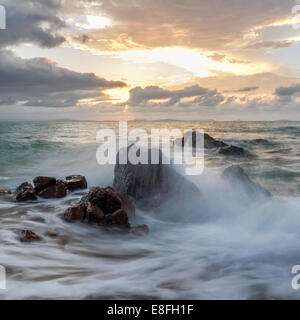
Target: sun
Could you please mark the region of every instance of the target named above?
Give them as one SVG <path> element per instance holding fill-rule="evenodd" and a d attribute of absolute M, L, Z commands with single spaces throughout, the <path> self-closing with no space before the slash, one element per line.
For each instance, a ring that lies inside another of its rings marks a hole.
<path fill-rule="evenodd" d="M 128 88 L 120 88 L 118 89 L 113 89 L 105 90 L 104 93 L 108 95 L 112 101 L 110 101 L 114 104 L 121 103 L 128 101 L 128 100 L 130 96 Z"/>

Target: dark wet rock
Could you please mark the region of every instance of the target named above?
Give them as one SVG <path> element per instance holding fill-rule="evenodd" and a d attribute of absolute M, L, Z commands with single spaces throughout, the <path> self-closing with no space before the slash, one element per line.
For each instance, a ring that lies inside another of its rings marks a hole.
<path fill-rule="evenodd" d="M 105 189 L 106 194 L 106 198 L 105 213 L 110 214 L 111 214 L 122 208 L 122 202 L 118 195 L 111 187 Z"/>
<path fill-rule="evenodd" d="M 23 183 L 19 186 L 16 188 L 15 192 L 16 194 L 22 191 L 26 188 L 29 188 L 34 189 L 33 185 L 28 182 L 25 182 Z"/>
<path fill-rule="evenodd" d="M 16 201 L 20 202 L 31 201 L 37 200 L 37 196 L 32 185 L 30 183 L 26 182 L 22 184 L 16 189 Z"/>
<path fill-rule="evenodd" d="M 45 189 L 38 193 L 38 194 L 41 198 L 48 199 L 56 199 L 65 197 L 67 194 L 67 189 L 63 181 L 57 180 L 55 185 L 51 185 L 49 186 Z"/>
<path fill-rule="evenodd" d="M 20 241 L 23 242 L 33 242 L 42 240 L 42 238 L 32 231 L 30 230 L 21 230 L 20 235 Z"/>
<path fill-rule="evenodd" d="M 134 199 L 138 206 L 145 209 L 150 208 L 157 207 L 161 205 L 172 197 L 179 199 L 180 195 L 186 192 L 194 196 L 199 197 L 200 193 L 196 186 L 174 170 L 171 165 L 165 164 L 162 163 L 163 155 L 160 149 L 159 152 L 159 164 L 150 164 L 151 155 L 151 151 L 149 148 L 148 153 L 149 160 L 147 164 L 140 164 L 134 165 L 129 162 L 126 164 L 122 164 L 118 163 L 119 153 L 117 157 L 117 163 L 114 170 L 114 189 L 121 195 Z M 132 147 L 130 146 L 128 150 Z"/>
<path fill-rule="evenodd" d="M 0 189 L 0 195 L 11 195 L 12 194 L 11 190 L 7 189 Z"/>
<path fill-rule="evenodd" d="M 179 139 L 176 140 L 175 143 L 179 143 L 183 146 L 187 145 L 192 147 L 195 148 L 197 147 L 196 140 L 198 138 L 200 142 L 201 140 L 199 139 L 204 139 L 204 148 L 209 149 L 225 147 L 229 146 L 229 145 L 219 140 L 217 140 L 210 136 L 209 134 L 205 133 L 203 134 L 197 131 L 193 130 L 194 131 L 187 132 L 184 136 L 183 138 Z"/>
<path fill-rule="evenodd" d="M 96 207 L 101 209 L 105 214 L 111 214 L 120 209 L 123 209 L 131 215 L 134 215 L 135 209 L 134 205 L 130 200 L 123 196 L 119 194 L 112 188 L 108 187 L 104 189 L 100 187 L 92 187 L 87 194 L 82 197 L 80 203 L 84 203 L 88 207 L 90 203 Z"/>
<path fill-rule="evenodd" d="M 102 222 L 105 218 L 105 214 L 101 208 L 90 202 L 88 203 L 86 214 L 86 219 L 88 222 L 89 223 L 98 223 Z"/>
<path fill-rule="evenodd" d="M 146 225 L 139 225 L 141 226 L 131 227 L 130 229 L 130 233 L 131 233 L 135 235 L 144 235 L 149 233 L 150 231 L 148 226 Z"/>
<path fill-rule="evenodd" d="M 111 224 L 111 225 L 116 226 L 129 226 L 128 223 L 128 216 L 125 210 L 121 209 L 119 210 L 118 210 L 112 214 L 108 216 L 108 219 Z"/>
<path fill-rule="evenodd" d="M 85 204 L 82 203 L 71 207 L 67 209 L 63 215 L 63 219 L 68 222 L 77 221 L 84 221 L 84 220 L 86 216 L 86 208 Z"/>
<path fill-rule="evenodd" d="M 90 189 L 90 191 L 85 195 L 84 195 L 80 201 L 82 203 L 84 203 L 87 207 L 89 203 L 89 202 L 97 206 L 97 207 L 105 209 L 106 205 L 106 193 L 104 189 L 100 187 L 94 187 Z"/>
<path fill-rule="evenodd" d="M 249 152 L 243 148 L 231 145 L 228 144 L 222 141 L 218 140 L 215 139 L 205 132 L 203 136 L 200 132 L 194 130 L 194 131 L 186 133 L 184 137 L 182 139 L 178 139 L 175 141 L 175 145 L 176 144 L 180 143 L 182 146 L 186 145 L 191 146 L 196 149 L 196 139 L 204 139 L 204 148 L 207 149 L 218 149 L 218 154 L 229 156 L 247 157 L 251 156 L 250 152 Z"/>
<path fill-rule="evenodd" d="M 251 156 L 250 152 L 249 152 L 243 148 L 231 145 L 229 146 L 218 149 L 218 153 L 222 155 L 229 156 L 245 157 L 249 157 Z"/>
<path fill-rule="evenodd" d="M 83 196 L 79 203 L 79 204 L 67 209 L 63 215 L 64 220 L 69 222 L 74 221 L 79 221 L 93 224 L 97 224 L 104 227 L 121 226 L 129 227 L 128 219 L 128 215 L 126 208 L 133 214 L 134 212 L 134 207 L 132 203 L 124 197 L 119 195 L 113 188 L 109 187 L 104 189 L 99 187 L 93 187 L 87 194 Z"/>
<path fill-rule="evenodd" d="M 234 165 L 224 170 L 222 177 L 224 179 L 231 183 L 234 186 L 245 191 L 246 191 L 247 194 L 256 196 L 258 195 L 271 196 L 271 193 L 259 184 L 252 181 L 241 167 L 237 165 Z"/>
<path fill-rule="evenodd" d="M 35 188 L 36 193 L 38 193 L 42 191 L 51 186 L 53 186 L 55 185 L 57 181 L 56 178 L 52 177 L 38 176 L 40 177 L 36 177 L 33 181 Z"/>
<path fill-rule="evenodd" d="M 64 182 L 68 190 L 72 191 L 80 189 L 86 189 L 87 187 L 87 182 L 85 177 L 81 175 L 72 175 L 65 178 Z"/>

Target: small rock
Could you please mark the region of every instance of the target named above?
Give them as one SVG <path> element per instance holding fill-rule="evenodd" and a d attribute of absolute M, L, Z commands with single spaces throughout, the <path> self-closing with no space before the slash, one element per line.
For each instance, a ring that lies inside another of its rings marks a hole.
<path fill-rule="evenodd" d="M 16 189 L 16 201 L 21 202 L 28 201 L 32 201 L 37 200 L 37 197 L 33 187 L 30 183 L 26 182 L 22 184 Z"/>
<path fill-rule="evenodd" d="M 122 208 L 122 202 L 117 193 L 110 187 L 109 187 L 105 189 L 106 194 L 106 198 L 105 213 L 107 213 L 111 214 Z"/>
<path fill-rule="evenodd" d="M 58 180 L 55 185 L 52 185 L 48 187 L 37 194 L 42 198 L 46 199 L 57 198 L 62 198 L 66 196 L 67 194 L 67 189 L 65 185 L 62 181 Z"/>
<path fill-rule="evenodd" d="M 130 229 L 130 233 L 134 234 L 135 235 L 141 235 L 148 234 L 150 231 L 148 226 L 146 225 L 140 225 L 142 226 L 132 227 Z"/>
<path fill-rule="evenodd" d="M 0 195 L 11 195 L 12 194 L 11 190 L 7 189 L 0 189 Z"/>
<path fill-rule="evenodd" d="M 128 226 L 128 216 L 125 210 L 121 209 L 120 209 L 109 216 L 108 219 L 111 224 L 115 226 Z"/>
<path fill-rule="evenodd" d="M 94 187 L 93 189 L 92 187 L 88 194 L 85 195 L 81 200 L 81 202 L 88 206 L 89 201 L 90 202 L 103 210 L 105 210 L 106 204 L 106 194 L 105 190 L 99 187 Z"/>
<path fill-rule="evenodd" d="M 66 177 L 66 178 L 64 182 L 68 190 L 73 191 L 79 189 L 86 189 L 87 187 L 87 182 L 85 177 L 81 175 L 73 175 Z"/>
<path fill-rule="evenodd" d="M 33 181 L 35 187 L 35 191 L 38 193 L 42 191 L 51 186 L 53 186 L 55 185 L 57 180 L 53 177 L 49 177 L 39 176 L 40 177 L 36 177 Z"/>
<path fill-rule="evenodd" d="M 15 192 L 16 194 L 22 191 L 26 188 L 29 188 L 34 189 L 33 185 L 28 182 L 25 182 L 23 183 L 19 186 L 16 188 Z"/>
<path fill-rule="evenodd" d="M 58 238 L 58 234 L 55 233 L 51 231 L 48 231 L 44 234 L 47 236 L 51 238 Z"/>
<path fill-rule="evenodd" d="M 103 219 L 104 221 L 105 215 L 101 208 L 98 207 L 94 204 L 90 202 L 89 203 L 87 208 L 87 212 L 86 219 L 87 219 L 89 223 L 100 223 Z"/>
<path fill-rule="evenodd" d="M 86 213 L 86 207 L 82 202 L 81 204 L 68 208 L 63 215 L 64 220 L 68 221 L 66 222 L 78 221 L 82 221 L 85 219 Z"/>
<path fill-rule="evenodd" d="M 41 239 L 41 237 L 40 237 L 32 231 L 30 230 L 23 230 L 21 231 L 20 240 L 22 242 L 29 242 L 40 241 Z"/>

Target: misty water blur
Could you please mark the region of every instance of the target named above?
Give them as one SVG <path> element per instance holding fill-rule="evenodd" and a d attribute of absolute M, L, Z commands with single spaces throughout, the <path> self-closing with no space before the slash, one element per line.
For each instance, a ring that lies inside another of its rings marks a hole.
<path fill-rule="evenodd" d="M 193 299 L 300 298 L 300 293 L 291 288 L 291 267 L 300 262 L 300 122 L 131 122 L 128 126 L 150 130 L 154 128 L 204 129 L 208 133 L 229 143 L 246 148 L 257 157 L 249 159 L 227 158 L 208 151 L 205 157 L 205 171 L 201 176 L 187 177 L 198 186 L 202 195 L 198 201 L 190 202 L 189 193 L 185 195 L 185 210 L 178 210 L 176 203 L 168 208 L 144 212 L 138 210 L 133 224 L 149 224 L 150 234 L 138 236 L 113 230 L 105 231 L 96 227 L 80 224 L 66 224 L 59 216 L 65 209 L 80 198 L 82 193 L 76 192 L 61 200 L 41 201 L 36 203 L 17 204 L 7 197 L 0 197 L 0 264 L 7 268 L 7 290 L 0 292 L 0 298 L 34 299 L 53 298 L 105 299 L 116 298 Z M 61 178 L 70 174 L 84 174 L 90 186 L 99 185 L 104 187 L 113 184 L 113 166 L 98 166 L 96 159 L 96 132 L 102 128 L 117 128 L 118 123 L 110 122 L 46 122 L 0 123 L 0 187 L 12 188 L 41 174 Z M 254 199 L 241 188 L 235 188 L 221 178 L 222 170 L 233 164 L 240 164 L 253 180 L 259 183 L 272 192 L 273 197 L 258 197 Z M 20 243 L 15 230 L 24 228 L 33 230 L 44 238 L 42 242 L 27 244 Z M 46 235 L 49 231 L 58 233 L 57 239 Z"/>

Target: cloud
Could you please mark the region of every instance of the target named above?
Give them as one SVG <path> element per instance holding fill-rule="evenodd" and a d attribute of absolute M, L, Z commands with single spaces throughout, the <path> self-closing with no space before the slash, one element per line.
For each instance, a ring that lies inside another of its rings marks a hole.
<path fill-rule="evenodd" d="M 65 38 L 59 32 L 67 25 L 65 23 L 58 15 L 62 9 L 62 1 L 54 0 L 40 0 L 18 1 L 11 1 L 5 0 L 0 2 L 6 9 L 7 30 L 0 30 L 0 48 L 25 43 L 30 43 L 35 44 L 41 47 L 50 48 L 56 47 L 64 42 Z"/>
<path fill-rule="evenodd" d="M 252 87 L 245 87 L 234 91 L 237 92 L 243 93 L 248 92 L 255 91 L 260 88 L 258 87 L 260 86 L 256 86 Z"/>
<path fill-rule="evenodd" d="M 170 107 L 176 105 L 183 105 L 186 103 L 181 100 L 193 98 L 189 100 L 188 104 L 194 104 L 210 106 L 211 105 L 217 105 L 225 99 L 215 90 L 212 90 L 198 86 L 199 85 L 195 85 L 179 90 L 166 90 L 157 86 L 149 86 L 144 88 L 138 87 L 134 88 L 130 90 L 130 98 L 125 104 L 130 106 L 137 107 L 153 106 L 166 107 Z"/>
<path fill-rule="evenodd" d="M 261 41 L 253 44 L 247 45 L 246 48 L 251 49 L 262 49 L 260 48 L 269 49 L 279 49 L 291 47 L 293 45 L 294 41 Z"/>
<path fill-rule="evenodd" d="M 108 98 L 105 95 L 102 91 L 108 89 L 127 86 L 123 81 L 109 81 L 103 78 L 98 77 L 92 73 L 78 73 L 58 66 L 54 63 L 44 58 L 26 59 L 22 59 L 15 56 L 9 51 L 0 51 L 0 104 L 5 105 L 20 104 L 26 106 L 61 107 L 68 107 L 77 105 L 81 99 L 90 99 L 97 102 Z"/>
<path fill-rule="evenodd" d="M 280 87 L 275 90 L 275 95 L 279 96 L 280 97 L 291 97 L 300 93 L 300 84 L 295 84 L 297 85 L 294 85 L 286 87 Z"/>
<path fill-rule="evenodd" d="M 100 13 L 110 18 L 113 22 L 112 26 L 99 30 L 89 32 L 87 46 L 104 51 L 119 51 L 135 49 L 151 49 L 160 47 L 181 46 L 197 49 L 216 50 L 221 50 L 228 45 L 236 44 L 239 48 L 242 43 L 248 43 L 247 37 L 254 36 L 257 29 L 291 17 L 291 9 L 294 5 L 294 0 L 263 0 L 244 1 L 228 0 L 225 4 L 217 0 L 192 0 L 186 1 L 162 0 L 154 0 L 141 2 L 134 0 L 121 1 L 109 0 L 90 1 L 95 14 Z M 216 55 L 217 59 L 222 57 Z"/>

